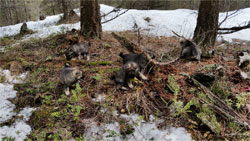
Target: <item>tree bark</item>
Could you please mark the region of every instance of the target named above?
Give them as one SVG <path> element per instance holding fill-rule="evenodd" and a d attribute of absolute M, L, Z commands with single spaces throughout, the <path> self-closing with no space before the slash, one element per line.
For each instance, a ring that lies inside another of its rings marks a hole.
<path fill-rule="evenodd" d="M 62 0 L 62 4 L 63 12 L 64 13 L 63 18 L 64 20 L 68 20 L 69 18 L 69 10 L 67 0 Z"/>
<path fill-rule="evenodd" d="M 16 0 L 13 0 L 13 10 L 15 11 L 16 19 L 15 24 L 20 23 L 21 22 L 19 18 L 20 14 L 19 16 L 17 9 L 18 10 L 16 2 Z"/>
<path fill-rule="evenodd" d="M 100 6 L 98 0 L 81 0 L 80 6 L 81 5 L 80 9 L 81 17 L 80 15 L 81 29 L 81 33 L 83 36 L 92 37 L 90 38 L 97 37 L 101 39 L 102 28 L 101 23 L 100 10 Z"/>
<path fill-rule="evenodd" d="M 24 4 L 25 18 L 25 22 L 28 22 L 28 19 L 31 19 L 30 15 L 29 17 L 27 11 L 26 0 L 24 0 Z"/>
<path fill-rule="evenodd" d="M 10 19 L 10 23 L 11 25 L 14 24 L 12 14 L 13 16 L 11 8 L 12 6 L 10 1 L 6 1 L 6 4 L 8 8 L 8 11 Z"/>
<path fill-rule="evenodd" d="M 200 2 L 199 10 L 198 15 L 196 28 L 195 28 L 193 40 L 198 44 L 204 46 L 202 47 L 206 47 L 213 46 L 215 43 L 217 35 L 218 24 L 219 10 L 219 0 L 205 0 Z"/>

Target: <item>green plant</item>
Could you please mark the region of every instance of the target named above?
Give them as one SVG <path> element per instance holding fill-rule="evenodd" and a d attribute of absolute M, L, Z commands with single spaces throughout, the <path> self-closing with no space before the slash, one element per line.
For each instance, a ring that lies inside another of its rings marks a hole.
<path fill-rule="evenodd" d="M 237 102 L 236 101 L 236 106 L 238 109 L 243 105 L 245 105 L 247 101 L 247 97 L 249 97 L 250 95 L 249 91 L 248 93 L 240 93 L 240 94 L 236 96 Z"/>
<path fill-rule="evenodd" d="M 98 74 L 92 77 L 92 78 L 98 81 L 100 81 L 102 78 L 102 76 Z"/>
<path fill-rule="evenodd" d="M 108 65 L 112 64 L 112 61 L 101 61 L 97 62 L 89 62 L 90 67 L 91 66 L 102 65 Z"/>
<path fill-rule="evenodd" d="M 9 136 L 11 137 L 6 137 L 2 138 L 2 141 L 15 141 L 15 137 L 13 137 Z"/>
<path fill-rule="evenodd" d="M 111 48 L 111 45 L 107 43 L 104 43 L 104 47 L 107 48 Z"/>
<path fill-rule="evenodd" d="M 184 106 L 184 103 L 181 101 L 180 101 L 177 99 L 180 88 L 180 87 L 176 81 L 176 77 L 175 79 L 174 75 L 169 75 L 168 78 L 168 88 L 174 93 L 174 97 L 173 101 L 174 107 L 176 111 L 176 112 L 173 113 L 173 114 L 175 117 L 180 115 L 185 116 L 187 112 L 192 112 L 189 110 L 191 106 L 197 104 L 197 100 L 195 99 L 193 99 L 190 101 Z"/>
<path fill-rule="evenodd" d="M 62 112 L 53 112 L 52 114 L 51 112 L 51 116 L 53 119 L 57 119 L 60 118 L 62 114 L 60 113 Z"/>
<path fill-rule="evenodd" d="M 70 100 L 71 104 L 73 102 L 74 103 L 75 102 L 79 102 L 80 98 L 84 97 L 87 95 L 83 93 L 82 94 L 82 89 L 79 84 L 78 82 L 76 85 L 76 88 L 73 90 L 71 90 L 72 94 L 72 97 L 71 95 Z"/>
<path fill-rule="evenodd" d="M 47 105 L 50 105 L 51 103 L 51 101 L 53 97 L 52 95 L 42 95 L 42 102 Z"/>
<path fill-rule="evenodd" d="M 121 136 L 113 130 L 108 129 L 104 131 L 109 134 L 105 137 L 109 138 L 119 136 Z"/>
<path fill-rule="evenodd" d="M 80 116 L 79 118 L 80 112 L 83 108 L 81 106 L 77 105 L 72 105 L 68 104 L 68 108 L 70 109 L 74 116 L 74 120 L 80 120 Z"/>

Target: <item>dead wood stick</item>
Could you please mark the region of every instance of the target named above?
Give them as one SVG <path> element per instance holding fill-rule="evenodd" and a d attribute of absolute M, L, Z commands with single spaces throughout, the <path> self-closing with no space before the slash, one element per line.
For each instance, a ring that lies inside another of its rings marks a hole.
<path fill-rule="evenodd" d="M 177 37 L 181 38 L 186 39 L 185 37 L 178 34 L 174 31 L 172 29 L 172 31 Z"/>
<path fill-rule="evenodd" d="M 243 117 L 239 115 L 236 111 L 226 104 L 226 103 L 213 93 L 207 88 L 195 79 L 187 75 L 184 75 L 186 78 L 196 86 L 202 90 L 208 97 L 212 102 L 212 103 L 205 99 L 201 99 L 199 100 L 203 103 L 209 104 L 207 105 L 215 112 L 225 119 L 227 119 L 232 120 L 240 125 L 241 125 L 250 129 L 250 126 L 248 122 L 243 119 Z"/>
<path fill-rule="evenodd" d="M 144 49 L 141 49 L 145 47 L 141 46 L 143 45 L 139 46 L 129 41 L 124 37 L 120 36 L 113 32 L 111 33 L 113 37 L 119 41 L 122 46 L 126 48 L 129 52 L 134 53 L 143 53 L 148 60 L 155 65 L 159 65 L 161 66 L 165 65 L 169 65 L 174 62 L 178 60 L 179 58 L 166 62 L 159 62 L 151 58 L 149 54 L 142 50 Z"/>

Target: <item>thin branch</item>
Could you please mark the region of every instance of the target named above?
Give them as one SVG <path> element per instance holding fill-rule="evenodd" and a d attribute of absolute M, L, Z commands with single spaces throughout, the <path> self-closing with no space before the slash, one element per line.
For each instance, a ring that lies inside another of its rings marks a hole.
<path fill-rule="evenodd" d="M 123 1 L 121 4 L 114 8 L 112 8 L 114 9 L 109 12 L 105 14 L 101 15 L 101 17 L 105 17 L 112 13 L 116 12 L 121 11 L 121 8 L 124 3 Z"/>
<path fill-rule="evenodd" d="M 143 53 L 148 60 L 150 62 L 154 64 L 155 65 L 161 65 L 159 66 L 170 65 L 172 63 L 177 61 L 178 59 L 179 61 L 179 57 L 171 61 L 165 62 L 159 62 L 151 58 L 149 54 L 142 50 L 144 49 L 141 49 L 145 47 L 139 46 L 129 41 L 125 38 L 116 34 L 116 33 L 113 32 L 111 33 L 113 37 L 119 41 L 122 46 L 126 48 L 129 52 L 134 53 Z"/>
<path fill-rule="evenodd" d="M 110 19 L 103 22 L 101 23 L 103 24 L 109 22 L 113 20 L 126 13 L 129 9 L 126 10 L 121 13 L 119 13 L 114 17 Z"/>
<path fill-rule="evenodd" d="M 241 30 L 245 29 L 250 28 L 250 20 L 247 25 L 243 26 L 237 26 L 229 28 L 218 28 L 218 30 L 221 31 L 217 33 L 219 34 L 229 34 L 240 31 Z M 224 31 L 226 32 L 223 32 Z"/>
<path fill-rule="evenodd" d="M 172 29 L 172 32 L 178 37 L 186 39 L 185 38 L 185 37 L 178 34 L 174 31 Z"/>

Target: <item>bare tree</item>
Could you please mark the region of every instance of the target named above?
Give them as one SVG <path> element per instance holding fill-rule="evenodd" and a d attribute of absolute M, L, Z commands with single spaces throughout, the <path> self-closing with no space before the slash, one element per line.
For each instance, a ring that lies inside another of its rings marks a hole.
<path fill-rule="evenodd" d="M 69 18 L 69 8 L 67 0 L 62 0 L 61 3 L 62 1 L 63 14 L 64 12 L 63 18 L 64 20 L 68 20 Z"/>
<path fill-rule="evenodd" d="M 95 37 L 101 38 L 102 28 L 101 23 L 100 10 L 100 6 L 98 0 L 81 0 L 80 6 L 80 10 L 81 16 L 80 15 L 81 29 L 81 34 L 85 36 L 92 37 L 92 38 Z"/>
<path fill-rule="evenodd" d="M 209 46 L 213 46 L 215 43 L 217 35 L 218 24 L 219 12 L 219 0 L 205 0 L 200 2 L 199 11 L 198 15 L 196 28 L 195 28 L 193 40 L 198 44 L 199 44 L 205 47 Z"/>

